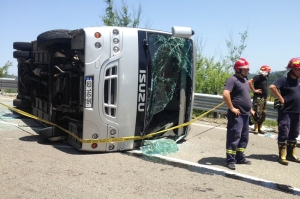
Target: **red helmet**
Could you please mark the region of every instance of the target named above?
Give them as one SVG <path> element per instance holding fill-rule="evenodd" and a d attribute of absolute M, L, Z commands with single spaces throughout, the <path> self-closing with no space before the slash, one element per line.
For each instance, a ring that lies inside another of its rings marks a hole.
<path fill-rule="evenodd" d="M 286 68 L 300 68 L 300 58 L 298 57 L 296 58 L 292 58 L 289 62 Z"/>
<path fill-rule="evenodd" d="M 271 67 L 267 65 L 262 65 L 264 66 L 261 66 L 260 70 L 262 71 L 269 72 L 270 74 L 271 70 Z"/>
<path fill-rule="evenodd" d="M 234 65 L 234 70 L 242 69 L 246 68 L 250 68 L 249 63 L 246 59 L 242 58 L 241 58 L 237 60 Z"/>

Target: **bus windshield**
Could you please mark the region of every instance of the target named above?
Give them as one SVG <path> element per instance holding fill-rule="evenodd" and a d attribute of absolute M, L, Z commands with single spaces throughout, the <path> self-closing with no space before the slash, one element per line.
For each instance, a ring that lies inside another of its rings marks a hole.
<path fill-rule="evenodd" d="M 179 104 L 180 86 L 182 89 L 182 83 L 184 86 L 187 94 L 191 95 L 192 90 L 193 54 L 193 43 L 191 39 L 177 38 L 167 34 L 148 33 L 148 47 L 149 53 L 148 76 L 147 105 L 146 110 L 145 125 L 146 133 L 150 133 L 151 131 L 158 130 L 169 123 L 176 123 L 178 120 Z M 160 118 L 168 118 L 170 119 L 161 121 Z M 164 121 L 165 124 L 156 125 Z"/>

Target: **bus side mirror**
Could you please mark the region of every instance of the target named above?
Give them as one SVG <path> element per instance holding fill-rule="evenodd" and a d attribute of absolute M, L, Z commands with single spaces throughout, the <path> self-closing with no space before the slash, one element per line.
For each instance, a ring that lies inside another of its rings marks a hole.
<path fill-rule="evenodd" d="M 194 32 L 191 28 L 187 27 L 173 26 L 172 29 L 172 36 L 177 37 L 186 38 L 190 38 L 193 34 L 194 36 Z"/>

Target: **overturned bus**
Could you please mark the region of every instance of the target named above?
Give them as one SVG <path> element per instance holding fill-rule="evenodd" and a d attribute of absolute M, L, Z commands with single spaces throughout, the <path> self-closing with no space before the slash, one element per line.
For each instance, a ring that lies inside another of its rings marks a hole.
<path fill-rule="evenodd" d="M 187 122 L 191 119 L 193 102 L 195 59 L 195 47 L 192 38 L 193 32 L 190 28 L 182 27 L 172 27 L 172 32 L 167 32 L 145 29 L 122 27 L 91 27 L 74 30 L 51 30 L 38 35 L 36 39 L 30 42 L 14 42 L 13 46 L 15 50 L 13 54 L 18 61 L 18 94 L 13 103 L 16 108 L 21 108 L 27 112 L 57 125 L 48 128 L 47 133 L 41 135 L 48 138 L 64 136 L 70 144 L 79 150 L 90 151 L 109 152 L 133 149 L 142 145 L 142 139 L 134 139 L 136 137 L 140 137 Z M 166 133 L 156 135 L 152 138 L 170 135 L 176 138 L 183 138 L 188 135 L 189 125 Z M 120 139 L 128 136 L 133 139 Z M 120 138 L 117 142 L 112 140 Z"/>

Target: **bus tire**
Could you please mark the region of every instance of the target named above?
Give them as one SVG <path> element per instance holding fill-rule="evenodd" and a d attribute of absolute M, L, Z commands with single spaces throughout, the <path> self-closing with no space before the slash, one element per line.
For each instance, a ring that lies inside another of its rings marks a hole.
<path fill-rule="evenodd" d="M 45 32 L 37 36 L 37 45 L 40 50 L 46 50 L 54 48 L 63 49 L 70 46 L 72 37 L 68 34 L 71 31 L 62 29 L 56 29 L 58 30 L 53 30 Z"/>
<path fill-rule="evenodd" d="M 13 53 L 13 57 L 19 59 L 30 59 L 31 58 L 31 54 L 30 51 L 14 51 Z"/>
<path fill-rule="evenodd" d="M 31 107 L 31 102 L 29 100 L 23 99 L 14 99 L 13 102 L 13 106 L 23 108 L 27 107 Z"/>
<path fill-rule="evenodd" d="M 13 49 L 18 50 L 27 51 L 31 51 L 32 49 L 32 43 L 30 42 L 14 42 L 13 45 Z"/>

